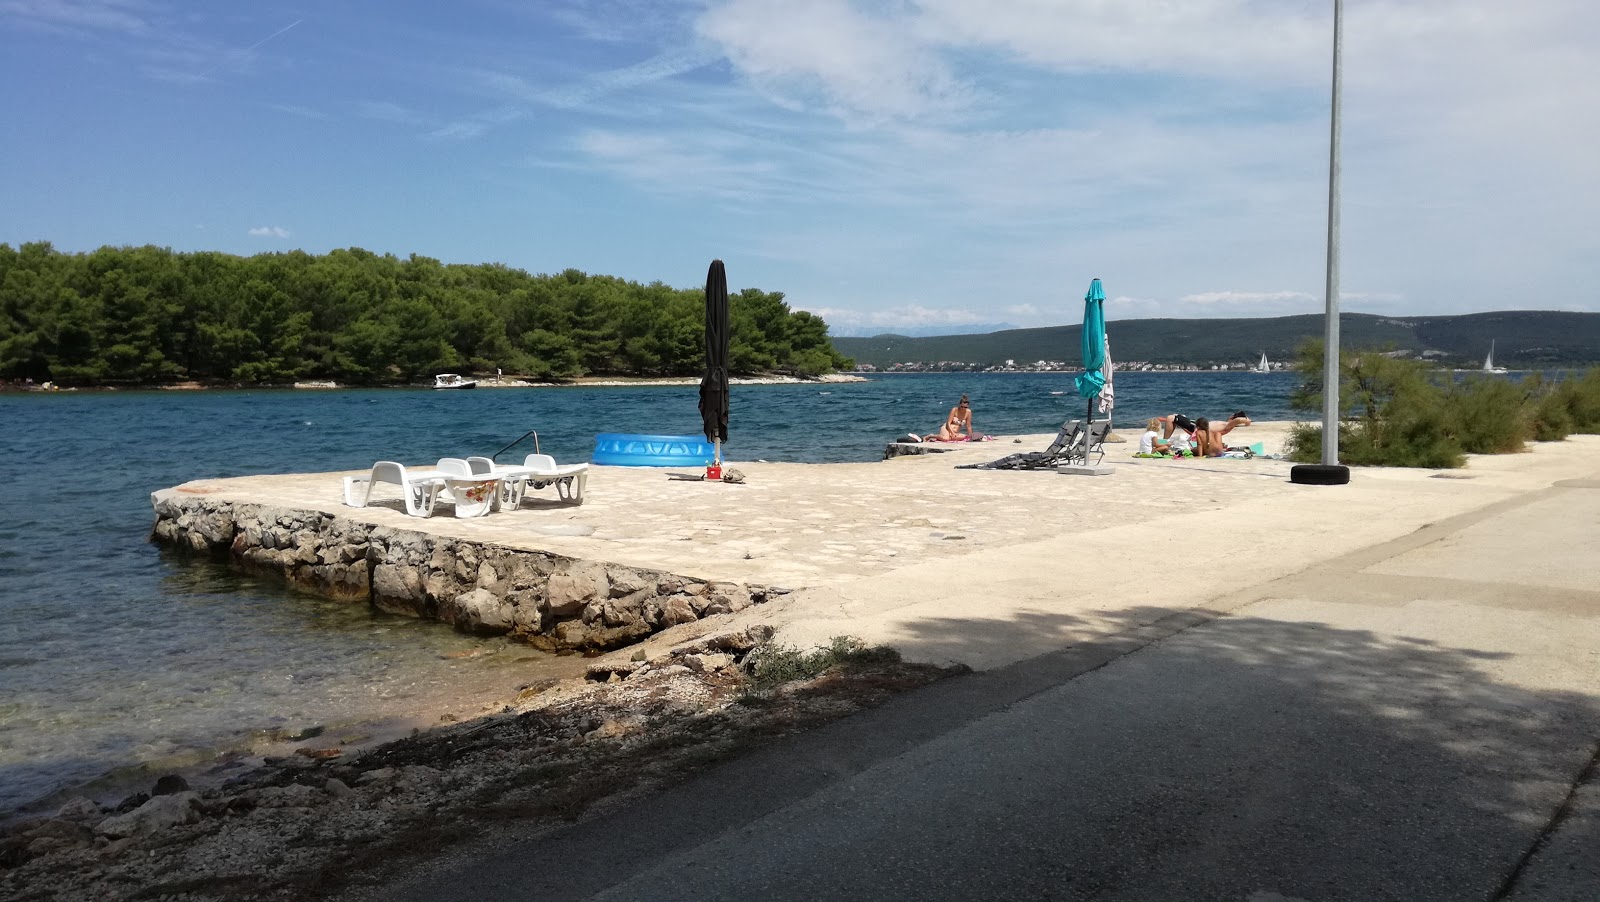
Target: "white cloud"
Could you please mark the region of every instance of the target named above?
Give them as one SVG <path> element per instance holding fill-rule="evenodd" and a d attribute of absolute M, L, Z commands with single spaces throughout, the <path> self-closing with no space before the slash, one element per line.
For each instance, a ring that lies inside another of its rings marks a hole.
<path fill-rule="evenodd" d="M 422 117 L 415 111 L 396 103 L 385 101 L 361 103 L 358 107 L 358 114 L 364 118 L 400 124 L 417 124 L 422 122 Z"/>
<path fill-rule="evenodd" d="M 141 34 L 147 33 L 152 28 L 147 17 L 148 5 L 137 0 L 0 0 L 0 15 L 13 18 L 14 22 L 52 30 L 97 30 Z"/>
<path fill-rule="evenodd" d="M 314 109 L 302 106 L 290 104 L 275 104 L 268 105 L 273 109 L 286 114 L 308 119 L 327 120 L 331 118 L 327 113 Z"/>
<path fill-rule="evenodd" d="M 783 0 L 736 0 L 713 7 L 696 24 L 701 35 L 721 48 L 736 69 L 761 88 L 796 103 L 813 96 L 844 115 L 860 114 L 872 119 L 915 117 L 963 108 L 971 103 L 975 95 L 955 77 L 947 63 L 918 34 L 918 20 L 868 15 L 846 0 L 815 0 L 803 4 Z"/>
<path fill-rule="evenodd" d="M 912 327 L 979 325 L 985 323 L 987 317 L 973 310 L 950 308 L 935 308 L 914 304 L 906 304 L 882 310 L 866 311 L 827 307 L 800 307 L 826 320 L 832 327 L 847 329 L 874 328 L 886 329 Z"/>
<path fill-rule="evenodd" d="M 1313 296 L 1304 292 L 1294 291 L 1254 292 L 1224 290 L 1197 293 L 1185 295 L 1178 299 L 1182 302 L 1203 305 L 1225 304 L 1238 305 L 1250 305 L 1273 304 L 1289 301 L 1309 301 L 1314 300 Z"/>
<path fill-rule="evenodd" d="M 270 237 L 282 239 L 288 239 L 292 234 L 286 229 L 276 226 L 263 226 L 249 229 L 247 234 L 257 237 Z"/>

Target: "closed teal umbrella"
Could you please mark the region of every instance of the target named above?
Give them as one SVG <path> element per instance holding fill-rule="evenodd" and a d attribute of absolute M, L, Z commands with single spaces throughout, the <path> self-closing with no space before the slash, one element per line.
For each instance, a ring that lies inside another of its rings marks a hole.
<path fill-rule="evenodd" d="M 1094 278 L 1086 295 L 1081 338 L 1081 350 L 1085 372 L 1076 378 L 1075 384 L 1080 397 L 1091 400 L 1099 397 L 1106 383 L 1105 368 L 1106 333 L 1103 307 L 1104 293 L 1100 279 Z"/>

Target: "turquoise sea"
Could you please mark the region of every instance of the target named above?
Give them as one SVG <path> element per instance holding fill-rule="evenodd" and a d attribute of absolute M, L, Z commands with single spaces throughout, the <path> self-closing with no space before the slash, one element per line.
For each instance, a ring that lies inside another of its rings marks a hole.
<path fill-rule="evenodd" d="M 153 770 L 212 758 L 274 728 L 350 723 L 439 709 L 445 701 L 485 693 L 506 695 L 557 664 L 520 646 L 458 635 L 448 628 L 311 597 L 213 565 L 172 555 L 149 543 L 151 491 L 199 478 L 365 468 L 378 458 L 426 464 L 440 457 L 491 453 L 533 428 L 544 450 L 562 461 L 586 460 L 598 432 L 695 433 L 699 427 L 695 386 L 434 390 L 169 391 L 0 394 L 0 456 L 10 480 L 0 510 L 0 816 L 67 790 L 120 791 L 119 768 L 143 762 Z M 931 432 L 962 393 L 970 394 L 977 429 L 995 433 L 1048 433 L 1085 409 L 1066 374 L 884 375 L 864 383 L 734 386 L 727 459 L 824 462 L 877 460 L 885 442 L 908 431 Z M 1258 419 L 1289 419 L 1290 373 L 1118 373 L 1116 421 L 1132 425 L 1164 412 L 1221 418 L 1241 407 Z"/>

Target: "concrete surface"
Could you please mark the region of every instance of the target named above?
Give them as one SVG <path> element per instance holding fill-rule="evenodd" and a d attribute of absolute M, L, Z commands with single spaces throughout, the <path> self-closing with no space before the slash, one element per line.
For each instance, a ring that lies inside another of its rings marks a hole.
<path fill-rule="evenodd" d="M 759 490 L 671 484 L 643 473 L 600 473 L 591 483 L 597 506 L 561 515 L 591 518 L 596 553 L 640 554 L 804 587 L 792 596 L 736 616 L 780 624 L 782 638 L 801 644 L 845 633 L 894 644 L 914 659 L 967 662 L 980 671 L 902 696 L 884 706 L 727 763 L 656 796 L 595 812 L 567 831 L 529 844 L 509 830 L 441 861 L 424 861 L 366 899 L 857 899 L 1330 900 L 1600 900 L 1600 794 L 1595 767 L 1600 730 L 1600 437 L 1581 437 L 1444 473 L 1356 469 L 1349 487 L 1290 486 L 1285 465 L 1269 461 L 1185 462 L 1122 460 L 1108 479 L 1065 479 L 1055 474 L 953 471 L 952 464 L 1017 450 L 998 442 L 933 457 L 839 467 L 740 466 Z"/>
<path fill-rule="evenodd" d="M 1476 508 L 1449 515 L 1464 481 L 1425 485 L 1400 479 L 1388 505 L 1360 488 L 1391 476 L 1359 474 L 1353 491 L 1326 487 L 1300 500 L 1299 518 L 1276 519 L 1272 502 L 1201 510 L 1193 524 L 1152 523 L 1180 541 L 1131 543 L 1119 560 L 1113 543 L 1085 548 L 1083 535 L 1054 546 L 1055 559 L 1034 548 L 986 549 L 987 579 L 967 596 L 970 615 L 875 615 L 864 579 L 851 582 L 837 621 L 937 640 L 931 645 L 1005 664 L 898 698 L 884 707 L 767 748 L 651 798 L 591 817 L 562 834 L 528 845 L 510 833 L 412 873 L 372 899 L 808 899 L 1379 900 L 1600 899 L 1600 792 L 1593 783 L 1600 724 L 1600 586 L 1595 539 L 1600 496 L 1593 457 L 1571 457 L 1547 472 L 1537 453 L 1473 466 L 1488 486 Z M 1368 533 L 1377 522 L 1395 536 L 1303 564 L 1338 541 L 1333 527 Z M 1245 508 L 1230 554 L 1207 537 Z M 1155 566 L 1127 592 L 1117 580 L 1138 565 Z M 1264 522 L 1300 538 L 1290 543 Z"/>

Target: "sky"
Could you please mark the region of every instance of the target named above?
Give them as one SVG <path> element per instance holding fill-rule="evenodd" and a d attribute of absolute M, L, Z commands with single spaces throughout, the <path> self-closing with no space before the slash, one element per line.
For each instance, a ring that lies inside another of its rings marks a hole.
<path fill-rule="evenodd" d="M 1333 0 L 507 0 L 202 3 L 179 0 L 0 0 L 0 122 L 0 242 L 50 241 L 63 252 L 142 244 L 243 254 L 350 247 L 464 263 L 496 262 L 538 273 L 572 269 L 688 288 L 702 284 L 711 258 L 725 259 L 731 287 L 783 291 L 791 306 L 822 315 L 835 334 L 931 333 L 1078 323 L 1089 279 L 1104 280 L 1108 318 L 1272 316 L 1323 310 Z M 1341 302 L 1343 309 L 1406 316 L 1518 309 L 1600 310 L 1600 3 L 1587 0 L 1349 0 L 1345 3 Z"/>

